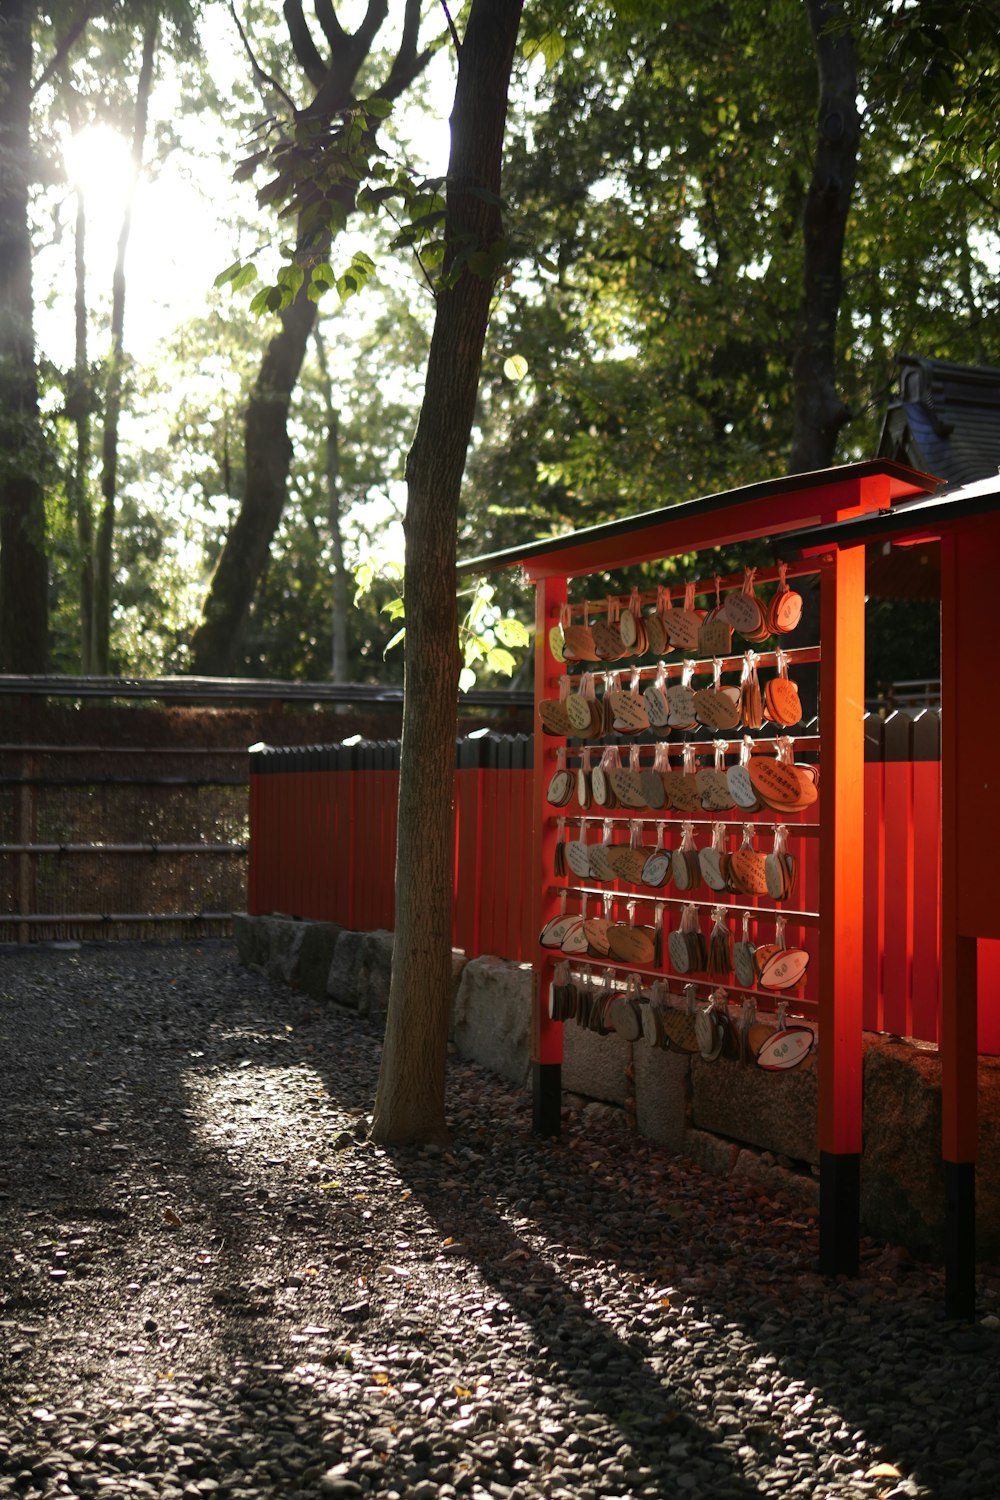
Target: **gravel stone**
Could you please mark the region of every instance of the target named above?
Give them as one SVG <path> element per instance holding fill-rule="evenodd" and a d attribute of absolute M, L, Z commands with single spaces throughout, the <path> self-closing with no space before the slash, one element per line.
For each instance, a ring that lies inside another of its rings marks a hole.
<path fill-rule="evenodd" d="M 963 1329 L 944 1320 L 942 1272 L 867 1240 L 857 1281 L 819 1277 L 816 1217 L 757 1183 L 714 1179 L 580 1104 L 567 1108 L 559 1141 L 530 1134 L 530 1097 L 454 1056 L 449 1060 L 450 1147 L 386 1151 L 365 1138 L 381 1045 L 379 1022 L 239 967 L 228 943 L 0 949 L 0 1053 L 7 1061 L 0 1115 L 0 1496 L 175 1500 L 356 1500 L 608 1500 L 686 1495 L 695 1500 L 754 1500 L 757 1496 L 995 1500 L 1000 1477 L 1000 1267 L 980 1266 L 978 1323 Z"/>

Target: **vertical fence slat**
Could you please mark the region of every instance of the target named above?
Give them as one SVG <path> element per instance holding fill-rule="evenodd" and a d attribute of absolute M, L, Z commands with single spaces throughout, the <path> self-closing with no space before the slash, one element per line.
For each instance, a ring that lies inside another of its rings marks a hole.
<path fill-rule="evenodd" d="M 865 917 L 864 948 L 865 998 L 864 1025 L 868 1030 L 882 1030 L 884 1025 L 885 1003 L 883 963 L 885 903 L 885 832 L 884 765 L 880 758 L 865 762 L 865 881 L 864 904 Z"/>
<path fill-rule="evenodd" d="M 913 803 L 913 917 L 911 973 L 912 1013 L 910 1034 L 923 1040 L 938 1042 L 941 992 L 940 949 L 941 843 L 940 799 L 941 795 L 940 761 L 914 761 L 912 769 Z"/>
<path fill-rule="evenodd" d="M 884 724 L 884 809 L 887 833 L 885 859 L 885 904 L 883 966 L 885 991 L 884 1028 L 901 1035 L 913 1035 L 912 995 L 913 909 L 914 870 L 912 721 L 907 714 L 895 713 Z"/>

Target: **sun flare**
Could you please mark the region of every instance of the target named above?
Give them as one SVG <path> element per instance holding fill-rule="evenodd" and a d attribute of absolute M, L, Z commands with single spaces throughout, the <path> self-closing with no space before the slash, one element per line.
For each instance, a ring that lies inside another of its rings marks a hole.
<path fill-rule="evenodd" d="M 83 194 L 89 220 L 97 224 L 118 226 L 132 180 L 131 150 L 125 139 L 110 126 L 92 124 L 69 138 L 64 148 L 64 157 L 68 178 L 72 186 Z"/>

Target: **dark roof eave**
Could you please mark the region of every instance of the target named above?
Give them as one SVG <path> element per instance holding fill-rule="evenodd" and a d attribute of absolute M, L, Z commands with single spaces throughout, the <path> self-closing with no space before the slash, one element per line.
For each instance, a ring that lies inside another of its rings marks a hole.
<path fill-rule="evenodd" d="M 967 494 L 960 490 L 919 500 L 896 508 L 835 523 L 786 533 L 782 540 L 800 556 L 828 546 L 850 546 L 926 533 L 960 521 L 965 518 L 1000 510 L 1000 474 L 994 488 Z"/>
<path fill-rule="evenodd" d="M 669 522 L 682 522 L 693 517 L 709 516 L 735 506 L 776 495 L 842 483 L 846 479 L 884 475 L 897 482 L 899 494 L 927 493 L 940 485 L 940 480 L 894 460 L 874 459 L 809 473 L 800 473 L 763 481 L 564 534 L 527 543 L 476 558 L 462 560 L 457 565 L 458 574 L 482 573 L 558 556 L 562 552 L 585 544 L 600 544 Z"/>

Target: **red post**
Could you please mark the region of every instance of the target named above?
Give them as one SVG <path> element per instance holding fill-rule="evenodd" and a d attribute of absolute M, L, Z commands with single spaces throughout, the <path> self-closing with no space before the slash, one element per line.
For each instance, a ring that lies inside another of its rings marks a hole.
<path fill-rule="evenodd" d="M 864 790 L 864 618 L 865 560 L 863 545 L 837 551 L 821 568 L 821 611 L 820 736 L 822 751 L 820 794 L 820 909 L 824 915 L 820 935 L 819 1141 L 821 1178 L 820 1263 L 826 1274 L 857 1274 L 859 1253 L 860 1163 L 862 1140 L 862 1055 Z"/>
<path fill-rule="evenodd" d="M 949 531 L 941 539 L 941 618 L 942 738 L 941 959 L 942 1151 L 946 1198 L 945 1242 L 946 1308 L 951 1316 L 972 1318 L 975 1310 L 975 1182 L 978 1118 L 977 995 L 978 971 L 975 913 L 963 911 L 962 891 L 966 864 L 986 863 L 983 854 L 990 841 L 984 828 L 982 843 L 976 826 L 975 789 L 970 803 L 962 780 L 970 768 L 965 737 L 974 736 L 986 744 L 994 742 L 998 713 L 984 693 L 983 711 L 967 714 L 963 689 L 976 689 L 968 656 L 979 620 L 971 595 L 985 592 L 969 586 L 977 571 L 966 574 L 967 537 L 963 530 Z M 969 891 L 977 908 L 982 897 L 980 892 Z"/>
<path fill-rule="evenodd" d="M 536 1132 L 545 1135 L 559 1134 L 561 1110 L 561 1068 L 563 1053 L 563 1025 L 549 1018 L 548 999 L 555 964 L 550 954 L 538 950 L 537 934 L 557 909 L 556 901 L 548 892 L 553 876 L 557 832 L 545 794 L 556 763 L 557 751 L 566 741 L 543 733 L 537 707 L 563 669 L 551 650 L 549 632 L 560 623 L 561 610 L 567 598 L 566 578 L 540 578 L 536 584 L 535 653 L 535 741 L 533 775 L 532 857 L 526 877 L 534 890 L 542 892 L 535 936 L 535 964 L 533 980 L 532 1020 L 533 1124 Z"/>

